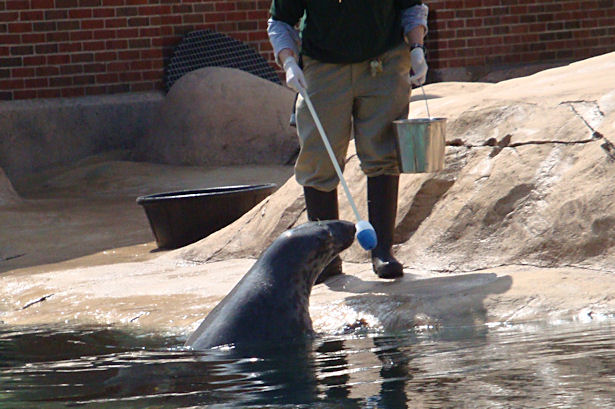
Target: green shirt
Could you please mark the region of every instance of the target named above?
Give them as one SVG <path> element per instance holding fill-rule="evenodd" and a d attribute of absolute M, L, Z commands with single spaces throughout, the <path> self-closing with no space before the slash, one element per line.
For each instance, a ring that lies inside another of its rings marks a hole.
<path fill-rule="evenodd" d="M 319 61 L 331 63 L 349 63 L 363 61 L 377 56 L 397 45 L 403 40 L 400 16 L 403 9 L 422 4 L 422 0 L 272 0 L 270 11 L 273 19 L 285 22 L 294 27 L 304 15 L 301 26 L 302 53 Z"/>

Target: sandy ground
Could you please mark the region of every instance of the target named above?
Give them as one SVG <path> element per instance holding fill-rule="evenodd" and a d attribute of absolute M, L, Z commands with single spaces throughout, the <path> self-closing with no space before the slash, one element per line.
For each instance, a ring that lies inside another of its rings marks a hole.
<path fill-rule="evenodd" d="M 165 191 L 250 183 L 274 182 L 282 185 L 292 174 L 291 167 L 239 167 L 216 169 L 165 166 L 126 161 L 120 152 L 114 156 L 92 158 L 68 168 L 58 169 L 17 181 L 14 186 L 24 200 L 21 205 L 0 209 L 0 319 L 5 325 L 97 325 L 136 326 L 156 331 L 188 334 L 254 263 L 253 259 L 237 259 L 201 264 L 180 262 L 175 253 L 157 249 L 144 212 L 135 202 L 137 196 Z M 554 323 L 561 321 L 611 319 L 615 310 L 615 277 L 605 272 L 576 268 L 541 269 L 527 266 L 513 265 L 455 275 L 406 269 L 403 279 L 392 281 L 378 280 L 368 264 L 344 263 L 345 274 L 314 288 L 311 299 L 311 312 L 316 331 L 335 333 L 359 320 L 373 328 L 399 329 L 436 327 L 440 325 L 502 325 L 539 320 Z"/>

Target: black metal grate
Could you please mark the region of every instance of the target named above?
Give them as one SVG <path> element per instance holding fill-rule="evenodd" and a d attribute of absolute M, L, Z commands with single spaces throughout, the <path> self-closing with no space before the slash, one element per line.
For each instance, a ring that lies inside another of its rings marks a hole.
<path fill-rule="evenodd" d="M 165 85 L 167 92 L 177 80 L 187 73 L 200 68 L 211 66 L 233 68 L 239 69 L 273 82 L 277 84 L 281 84 L 277 74 L 264 58 L 253 49 L 241 42 L 220 33 L 208 30 L 200 30 L 188 33 L 176 47 L 172 56 L 165 70 Z"/>

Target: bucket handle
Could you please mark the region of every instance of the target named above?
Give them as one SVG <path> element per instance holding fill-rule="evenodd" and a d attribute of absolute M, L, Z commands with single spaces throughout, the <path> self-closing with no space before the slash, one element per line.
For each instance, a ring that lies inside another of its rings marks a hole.
<path fill-rule="evenodd" d="M 431 117 L 429 109 L 426 95 L 424 89 L 423 85 L 420 85 L 422 92 L 424 96 L 424 100 L 426 107 L 427 114 L 428 118 L 432 118 Z"/>

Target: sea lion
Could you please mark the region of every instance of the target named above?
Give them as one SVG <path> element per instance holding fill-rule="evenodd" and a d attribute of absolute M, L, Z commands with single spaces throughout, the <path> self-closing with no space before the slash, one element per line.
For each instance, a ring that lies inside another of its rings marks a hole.
<path fill-rule="evenodd" d="M 257 261 L 225 298 L 212 310 L 193 334 L 186 340 L 186 346 L 199 350 L 226 345 L 231 345 L 238 348 L 269 344 L 273 341 L 288 341 L 308 339 L 314 335 L 309 310 L 309 297 L 316 278 L 327 264 L 340 252 L 350 246 L 354 240 L 355 226 L 348 221 L 332 220 L 306 223 L 283 233 L 263 252 Z"/>

